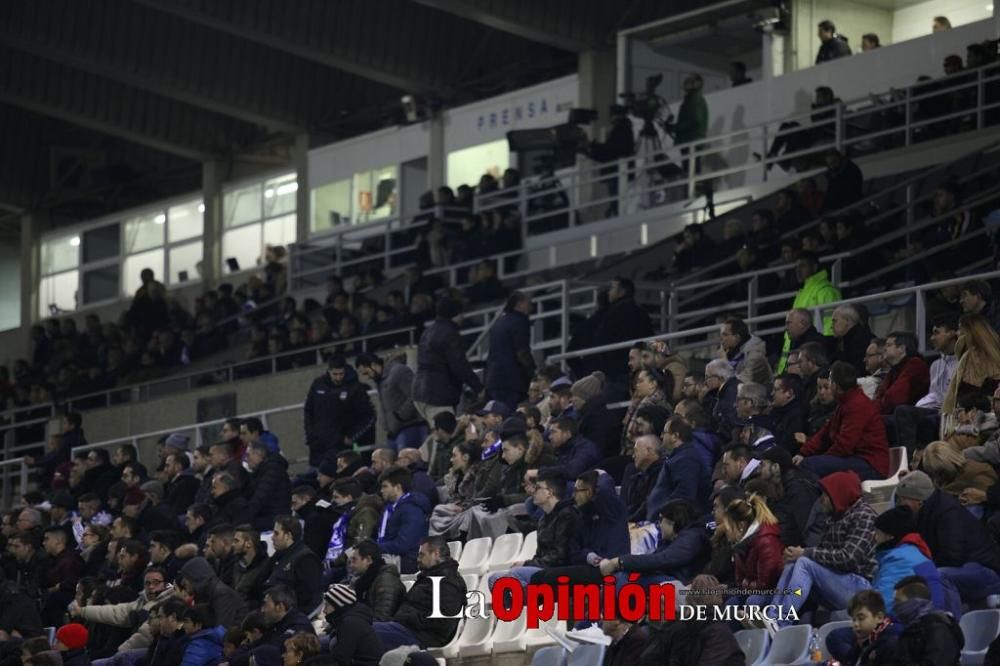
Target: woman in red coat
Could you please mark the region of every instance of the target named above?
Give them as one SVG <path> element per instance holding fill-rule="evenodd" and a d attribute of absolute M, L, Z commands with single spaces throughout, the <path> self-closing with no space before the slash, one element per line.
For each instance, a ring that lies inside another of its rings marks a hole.
<path fill-rule="evenodd" d="M 741 535 L 733 546 L 735 579 L 735 586 L 742 588 L 768 590 L 774 588 L 780 578 L 784 565 L 783 557 L 784 545 L 781 541 L 778 520 L 768 507 L 764 497 L 751 493 L 746 499 L 736 499 L 729 503 L 725 510 L 724 521 L 729 523 L 729 533 Z"/>

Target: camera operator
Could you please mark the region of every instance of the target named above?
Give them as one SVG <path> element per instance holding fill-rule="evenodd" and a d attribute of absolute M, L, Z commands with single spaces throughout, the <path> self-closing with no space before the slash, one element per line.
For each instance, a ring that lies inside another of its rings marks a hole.
<path fill-rule="evenodd" d="M 601 181 L 607 189 L 607 196 L 611 199 L 604 215 L 610 217 L 618 213 L 617 198 L 619 192 L 618 181 L 618 160 L 635 155 L 635 142 L 634 131 L 627 107 L 613 104 L 610 108 L 611 128 L 606 140 L 602 142 L 595 141 L 587 143 L 584 135 L 581 130 L 582 144 L 579 151 L 592 159 L 606 165 L 599 168 L 598 173 Z"/>
<path fill-rule="evenodd" d="M 703 95 L 703 79 L 698 73 L 692 73 L 685 79 L 684 84 L 685 97 L 681 104 L 676 121 L 666 123 L 666 130 L 674 137 L 675 146 L 705 139 L 707 135 L 708 123 L 708 107 Z M 686 157 L 689 149 L 684 147 L 680 152 Z M 683 165 L 683 169 L 686 174 L 688 168 L 686 158 Z M 697 172 L 699 166 L 697 158 L 695 166 Z"/>

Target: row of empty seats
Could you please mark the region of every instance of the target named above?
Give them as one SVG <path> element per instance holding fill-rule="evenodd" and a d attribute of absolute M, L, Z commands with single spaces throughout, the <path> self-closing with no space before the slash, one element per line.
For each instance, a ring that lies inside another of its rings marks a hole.
<path fill-rule="evenodd" d="M 765 629 L 755 629 L 736 632 L 735 637 L 745 655 L 747 666 L 803 666 L 814 663 L 810 658 L 809 649 L 812 627 L 808 625 L 796 625 L 780 629 L 772 639 Z M 1000 610 L 979 610 L 965 613 L 959 623 L 965 639 L 965 644 L 961 658 L 961 666 L 979 666 L 983 664 L 988 647 L 1000 632 Z M 832 631 L 853 626 L 850 620 L 825 623 L 817 631 L 818 642 L 822 652 L 821 664 L 832 658 L 826 648 L 826 639 Z"/>

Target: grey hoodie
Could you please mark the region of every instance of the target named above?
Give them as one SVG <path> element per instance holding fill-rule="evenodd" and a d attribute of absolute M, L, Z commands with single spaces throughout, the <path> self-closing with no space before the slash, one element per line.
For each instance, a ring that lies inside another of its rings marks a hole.
<path fill-rule="evenodd" d="M 218 624 L 227 627 L 240 624 L 247 613 L 246 601 L 231 588 L 220 581 L 208 561 L 203 557 L 194 557 L 180 569 L 179 579 L 185 579 L 191 582 L 198 603 L 207 603 L 211 606 Z"/>
<path fill-rule="evenodd" d="M 772 371 L 767 361 L 765 341 L 753 334 L 741 347 L 737 355 L 730 360 L 734 367 L 734 372 L 741 383 L 756 383 L 766 387 L 771 387 L 773 378 Z"/>

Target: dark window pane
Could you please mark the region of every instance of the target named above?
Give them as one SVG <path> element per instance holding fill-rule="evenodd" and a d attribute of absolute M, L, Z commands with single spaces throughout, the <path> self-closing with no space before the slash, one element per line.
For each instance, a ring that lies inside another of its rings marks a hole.
<path fill-rule="evenodd" d="M 115 299 L 119 297 L 119 265 L 115 265 L 88 271 L 84 273 L 83 285 L 84 303 L 86 304 Z"/>
<path fill-rule="evenodd" d="M 83 262 L 87 263 L 103 259 L 118 257 L 120 253 L 119 246 L 120 237 L 118 223 L 84 232 L 83 237 Z"/>

